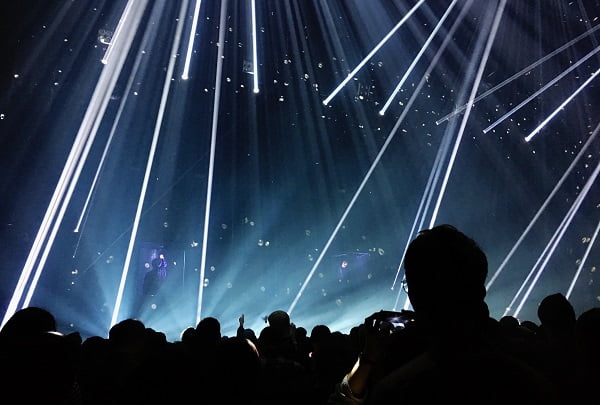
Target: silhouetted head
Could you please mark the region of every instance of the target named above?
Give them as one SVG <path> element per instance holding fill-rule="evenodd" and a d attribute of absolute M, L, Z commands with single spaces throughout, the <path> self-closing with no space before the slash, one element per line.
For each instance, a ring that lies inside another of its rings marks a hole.
<path fill-rule="evenodd" d="M 217 318 L 211 317 L 206 317 L 199 322 L 196 327 L 196 336 L 201 342 L 206 343 L 214 344 L 218 343 L 221 338 L 221 334 L 220 323 Z"/>
<path fill-rule="evenodd" d="M 275 328 L 282 328 L 290 326 L 290 320 L 289 316 L 285 311 L 281 310 L 277 310 L 273 312 L 268 316 L 268 321 L 269 325 Z"/>
<path fill-rule="evenodd" d="M 537 311 L 538 317 L 545 330 L 554 330 L 558 331 L 567 329 L 572 330 L 575 328 L 576 316 L 574 309 L 572 305 L 562 293 L 556 293 L 544 297 L 539 306 Z"/>
<path fill-rule="evenodd" d="M 331 335 L 331 331 L 329 327 L 325 325 L 321 324 L 313 327 L 311 331 L 310 340 L 311 338 L 311 343 L 319 345 L 325 343 Z"/>
<path fill-rule="evenodd" d="M 109 342 L 116 347 L 117 347 L 127 350 L 134 348 L 140 348 L 145 339 L 146 333 L 146 327 L 142 321 L 130 318 L 121 321 L 111 327 L 109 331 Z"/>
<path fill-rule="evenodd" d="M 447 312 L 481 310 L 486 295 L 485 282 L 487 275 L 487 257 L 475 241 L 451 225 L 441 225 L 430 229 L 421 231 L 415 239 L 409 244 L 404 261 L 405 272 L 409 298 L 416 313 L 426 311 L 430 314 L 437 313 L 443 310 Z"/>
<path fill-rule="evenodd" d="M 6 337 L 19 338 L 29 336 L 43 332 L 49 332 L 56 331 L 56 322 L 54 316 L 48 311 L 42 308 L 36 307 L 28 307 L 15 312 L 11 318 L 9 319 L 0 332 L 0 335 Z"/>

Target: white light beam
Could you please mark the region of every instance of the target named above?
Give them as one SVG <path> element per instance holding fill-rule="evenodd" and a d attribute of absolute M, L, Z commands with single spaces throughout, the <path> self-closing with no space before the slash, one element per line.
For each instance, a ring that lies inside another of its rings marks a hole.
<path fill-rule="evenodd" d="M 205 272 L 206 268 L 206 258 L 207 250 L 209 225 L 211 209 L 212 191 L 217 134 L 222 74 L 225 30 L 227 11 L 227 0 L 221 1 L 221 11 L 219 27 L 219 43 L 217 61 L 217 66 L 215 80 L 215 95 L 213 107 L 210 155 L 207 182 L 207 191 L 205 209 L 205 214 L 203 234 L 198 297 L 196 317 L 196 324 L 200 322 L 202 314 L 203 293 Z"/>
<path fill-rule="evenodd" d="M 501 0 L 496 12 L 484 51 L 468 101 L 468 106 L 460 126 L 456 141 L 453 149 L 451 155 L 435 208 L 434 209 L 430 223 L 429 228 L 433 227 L 437 218 L 437 214 L 442 201 L 458 150 L 473 106 L 473 101 L 481 80 L 492 46 L 494 42 L 503 13 L 506 4 L 506 0 Z"/>
<path fill-rule="evenodd" d="M 173 42 L 170 54 L 170 58 L 166 73 L 158 112 L 144 177 L 132 230 L 124 264 L 121 278 L 113 310 L 110 327 L 114 326 L 117 322 L 130 263 L 139 225 L 146 192 L 153 164 L 156 149 L 166 107 L 175 65 L 185 19 L 185 15 L 188 5 L 188 0 L 183 0 L 180 11 Z"/>
<path fill-rule="evenodd" d="M 491 277 L 486 286 L 486 290 L 489 290 L 515 252 L 527 235 L 558 191 L 578 162 L 582 158 L 597 135 L 600 131 L 600 124 L 598 124 L 593 132 L 576 156 L 575 158 L 561 177 L 553 189 L 528 225 L 496 271 L 492 277 Z"/>
<path fill-rule="evenodd" d="M 600 230 L 600 222 L 599 222 L 592 237 L 584 254 L 581 260 L 580 264 L 572 281 L 565 296 L 569 299 L 573 291 L 575 285 L 581 273 L 593 246 L 594 246 L 597 237 Z"/>
<path fill-rule="evenodd" d="M 251 5 L 252 9 L 251 14 L 252 12 L 252 34 L 253 56 L 253 91 L 255 94 L 259 93 L 258 78 L 258 71 L 257 48 L 256 23 L 256 9 L 255 0 L 252 0 Z"/>
<path fill-rule="evenodd" d="M 129 0 L 120 18 L 116 28 L 110 42 L 104 55 L 101 61 L 103 64 L 107 64 L 110 59 L 110 57 L 113 53 L 114 45 L 118 41 L 121 36 L 121 34 L 125 21 L 127 21 L 130 12 L 136 0 Z"/>
<path fill-rule="evenodd" d="M 418 62 L 441 27 L 445 21 L 456 4 L 457 0 L 453 0 L 429 36 L 419 52 L 410 65 L 391 95 L 386 102 L 383 107 L 379 112 L 380 115 L 384 115 L 390 105 L 392 101 L 396 96 L 402 87 L 408 77 Z"/>
<path fill-rule="evenodd" d="M 472 103 L 475 103 L 491 94 L 526 73 L 530 71 L 552 57 L 566 49 L 594 32 L 600 28 L 600 24 L 595 27 L 582 34 L 570 41 L 533 63 L 522 69 L 518 72 L 503 81 L 497 85 L 491 88 L 475 98 Z M 437 126 L 438 125 L 467 109 L 467 104 L 464 105 L 436 121 Z"/>
<path fill-rule="evenodd" d="M 594 79 L 595 79 L 599 72 L 600 72 L 600 68 L 594 72 L 586 81 L 558 107 L 537 127 L 526 137 L 525 136 L 525 141 L 528 142 L 545 127 L 546 124 L 561 110 L 580 92 Z"/>
<path fill-rule="evenodd" d="M 552 256 L 558 245 L 584 200 L 600 172 L 600 163 L 599 163 L 585 185 L 581 192 L 577 197 L 567 216 L 565 217 L 556 232 L 551 243 L 551 246 L 543 262 L 539 268 L 535 277 L 521 301 L 514 314 L 515 317 L 517 317 L 540 277 L 544 271 L 548 262 Z"/>
<path fill-rule="evenodd" d="M 186 81 L 189 77 L 189 72 L 191 60 L 191 55 L 193 51 L 193 48 L 196 34 L 197 24 L 199 16 L 199 12 L 201 7 L 201 0 L 196 0 L 191 30 L 189 36 L 188 44 L 183 72 L 181 78 Z"/>
<path fill-rule="evenodd" d="M 589 53 L 576 63 L 572 65 L 530 96 L 526 99 L 514 107 L 495 122 L 483 130 L 483 133 L 487 133 L 513 114 L 521 108 L 530 101 L 549 88 L 573 70 L 575 69 L 600 50 L 600 46 Z"/>
<path fill-rule="evenodd" d="M 420 0 L 397 24 L 376 46 L 357 66 L 342 82 L 323 102 L 324 105 L 327 105 L 337 94 L 356 74 L 367 62 L 407 20 L 422 4 L 426 0 Z"/>

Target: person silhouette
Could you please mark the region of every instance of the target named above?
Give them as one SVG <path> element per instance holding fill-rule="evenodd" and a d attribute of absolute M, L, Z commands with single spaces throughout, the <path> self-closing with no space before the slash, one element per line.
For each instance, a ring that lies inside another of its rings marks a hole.
<path fill-rule="evenodd" d="M 414 310 L 411 331 L 419 336 L 418 342 L 423 342 L 423 349 L 382 375 L 377 374 L 378 367 L 397 347 L 388 345 L 389 332 L 383 333 L 375 320 L 377 313 L 366 319 L 366 337 L 362 353 L 351 371 L 338 386 L 330 404 L 411 404 L 420 403 L 505 404 L 556 403 L 554 389 L 540 371 L 510 355 L 502 341 L 498 322 L 490 318 L 487 304 L 485 282 L 488 270 L 487 256 L 475 241 L 452 225 L 440 225 L 422 231 L 411 241 L 405 254 L 404 263 L 408 297 Z M 405 346 L 404 351 L 412 349 Z"/>
<path fill-rule="evenodd" d="M 423 353 L 382 379 L 377 385 L 369 403 L 378 404 L 399 402 L 408 403 L 433 403 L 452 402 L 486 404 L 521 403 L 553 403 L 555 398 L 552 386 L 541 373 L 503 350 L 496 322 L 490 318 L 488 307 L 485 301 L 486 293 L 485 282 L 488 270 L 487 257 L 478 244 L 471 238 L 453 226 L 445 224 L 421 231 L 409 245 L 405 256 L 404 265 L 409 298 L 415 314 L 415 319 L 428 346 Z M 392 400 L 397 397 L 402 392 L 401 399 Z"/>
<path fill-rule="evenodd" d="M 155 258 L 151 261 L 151 269 L 145 274 L 144 281 L 143 292 L 145 296 L 154 296 L 158 294 L 159 289 L 163 283 L 167 276 L 167 262 L 165 259 L 164 254 L 160 254 L 159 257 Z"/>

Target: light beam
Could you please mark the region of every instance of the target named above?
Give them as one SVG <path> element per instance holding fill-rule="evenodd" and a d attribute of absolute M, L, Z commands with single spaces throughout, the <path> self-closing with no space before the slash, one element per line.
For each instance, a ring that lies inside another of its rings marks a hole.
<path fill-rule="evenodd" d="M 552 199 L 558 191 L 578 162 L 582 158 L 597 135 L 600 131 L 600 124 L 598 124 L 590 136 L 559 180 L 540 208 L 538 210 L 534 217 L 527 226 L 515 244 L 511 249 L 487 284 L 485 289 L 489 290 L 506 265 L 534 225 L 540 217 Z"/>
<path fill-rule="evenodd" d="M 570 72 L 575 69 L 600 50 L 600 46 L 589 53 L 576 63 L 572 65 L 567 69 L 558 75 L 553 79 L 541 88 L 526 99 L 513 108 L 505 114 L 499 119 L 495 122 L 483 130 L 484 133 L 487 133 L 513 114 L 530 101 L 535 98 L 540 94 L 552 86 Z"/>
<path fill-rule="evenodd" d="M 525 138 L 525 142 L 530 142 L 532 138 L 540 132 L 550 120 L 572 100 L 578 94 L 594 79 L 595 79 L 599 72 L 600 72 L 600 68 L 594 72 L 581 86 L 562 103 L 540 124 Z"/>
<path fill-rule="evenodd" d="M 175 63 L 177 58 L 177 52 L 179 48 L 185 17 L 185 13 L 188 6 L 188 0 L 183 0 L 180 11 L 173 42 L 171 49 L 169 61 L 164 81 L 159 108 L 153 133 L 152 141 L 148 157 L 145 173 L 133 225 L 122 273 L 113 311 L 110 327 L 114 326 L 117 322 L 125 285 L 128 273 L 141 215 L 146 192 L 153 164 L 163 119 L 173 75 Z"/>
<path fill-rule="evenodd" d="M 506 0 L 501 0 L 497 9 L 482 57 L 470 95 L 467 109 L 460 126 L 456 141 L 453 149 L 451 155 L 435 208 L 430 223 L 429 228 L 433 227 L 437 218 L 437 214 L 442 201 L 458 150 L 473 106 L 473 102 L 487 62 L 503 13 L 506 4 Z"/>
<path fill-rule="evenodd" d="M 205 209 L 205 214 L 203 234 L 198 297 L 196 317 L 196 325 L 201 321 L 202 311 L 204 281 L 206 266 L 206 256 L 208 240 L 208 234 L 211 210 L 212 190 L 215 157 L 219 110 L 223 63 L 224 41 L 225 38 L 227 9 L 227 0 L 221 1 L 221 11 L 219 27 L 219 43 L 217 61 L 217 66 L 215 80 L 215 94 L 213 108 L 210 155 L 207 182 L 207 191 Z"/>
<path fill-rule="evenodd" d="M 323 102 L 324 105 L 328 105 L 329 103 L 337 94 L 356 74 L 368 61 L 389 39 L 408 19 L 422 4 L 426 0 L 419 0 L 419 2 L 412 7 L 409 11 L 396 25 L 371 51 L 355 68 L 352 72 L 348 74 L 346 78 L 334 90 Z"/>
<path fill-rule="evenodd" d="M 542 63 L 571 46 L 582 39 L 590 35 L 600 28 L 600 24 L 575 38 L 533 63 L 522 69 L 518 72 L 503 81 L 497 85 L 491 88 L 475 98 L 472 103 L 477 102 L 503 87 L 524 74 L 530 71 Z M 438 125 L 467 109 L 467 104 L 464 105 L 436 121 L 437 126 Z"/>
<path fill-rule="evenodd" d="M 193 48 L 196 34 L 197 24 L 199 16 L 199 12 L 201 7 L 201 0 L 196 0 L 195 5 L 193 18 L 192 25 L 189 36 L 185 62 L 183 72 L 181 78 L 186 81 L 189 77 L 189 72 L 191 61 L 191 55 L 193 51 Z"/>
<path fill-rule="evenodd" d="M 441 27 L 445 21 L 456 4 L 457 0 L 453 0 L 429 36 L 417 55 L 412 62 L 391 95 L 386 102 L 383 107 L 378 113 L 383 116 L 389 107 L 392 101 L 396 96 L 402 87 L 404 83 L 418 62 Z"/>
<path fill-rule="evenodd" d="M 255 94 L 259 93 L 258 78 L 258 71 L 257 48 L 256 23 L 256 9 L 255 0 L 252 0 L 251 4 L 252 12 L 251 10 L 252 18 L 252 34 L 253 56 L 253 91 Z"/>
<path fill-rule="evenodd" d="M 545 257 L 527 291 L 516 310 L 513 316 L 517 317 L 540 277 L 544 271 L 548 262 L 552 256 L 558 245 L 584 200 L 600 172 L 600 163 L 599 163 L 590 177 L 587 181 L 581 192 L 577 197 L 569 211 L 559 226 L 548 246 L 548 252 Z"/>

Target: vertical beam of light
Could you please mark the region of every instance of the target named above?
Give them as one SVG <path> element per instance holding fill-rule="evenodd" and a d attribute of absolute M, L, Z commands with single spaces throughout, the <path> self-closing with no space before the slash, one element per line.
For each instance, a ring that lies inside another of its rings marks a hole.
<path fill-rule="evenodd" d="M 392 129 L 358 188 L 333 231 L 315 263 L 312 267 L 295 298 L 288 309 L 288 314 L 291 314 L 309 283 L 332 242 L 370 177 L 372 173 L 398 131 L 402 122 L 410 110 L 410 107 L 418 95 L 420 90 L 426 81 L 427 74 L 436 66 L 439 59 L 448 45 L 453 33 L 456 30 L 466 11 L 470 6 L 473 0 L 469 0 L 463 8 L 463 10 L 451 28 L 447 36 L 434 57 L 427 69 L 427 73 L 424 75 L 408 103 Z"/>
<path fill-rule="evenodd" d="M 580 92 L 594 79 L 595 79 L 600 71 L 600 67 L 572 94 L 564 101 L 540 124 L 526 137 L 525 136 L 525 141 L 528 142 L 545 127 L 546 124 L 561 110 Z"/>
<path fill-rule="evenodd" d="M 515 311 L 514 316 L 517 317 L 540 277 L 562 238 L 569 226 L 596 179 L 600 171 L 600 162 L 596 167 L 590 178 L 587 181 L 581 192 L 577 197 L 567 216 L 564 218 L 550 243 L 551 246 L 543 262 L 540 266 L 534 279 L 531 283 L 526 293 Z"/>
<path fill-rule="evenodd" d="M 558 75 L 544 86 L 509 111 L 500 118 L 495 122 L 483 130 L 483 133 L 487 133 L 509 117 L 530 101 L 535 98 L 540 94 L 552 86 L 570 72 L 575 69 L 600 50 L 600 47 L 598 47 L 592 51 L 585 56 L 580 60 Z"/>
<path fill-rule="evenodd" d="M 115 62 L 108 65 L 103 69 L 88 106 L 70 152 L 39 229 L 19 279 L 4 316 L 1 327 L 5 324 L 16 311 L 18 307 L 34 266 L 38 259 L 43 243 L 47 240 L 49 228 L 55 221 L 59 204 L 63 203 L 68 205 L 68 201 L 64 201 L 65 189 L 70 182 L 77 183 L 78 175 L 74 178 L 75 166 L 80 159 L 85 160 L 86 156 L 82 156 L 83 146 L 86 142 L 93 142 L 96 133 L 92 129 L 95 122 L 99 122 L 105 111 L 121 70 L 125 62 L 125 57 L 129 49 L 148 0 L 142 0 L 135 3 L 136 7 L 134 11 L 128 15 L 128 34 L 125 39 L 116 44 L 116 52 L 118 56 Z M 41 267 L 38 267 L 38 271 L 33 284 L 35 284 L 41 272 Z M 52 246 L 53 238 L 47 242 L 48 246 Z M 33 285 L 28 295 L 32 295 L 35 285 Z"/>
<path fill-rule="evenodd" d="M 586 250 L 579 266 L 573 279 L 565 296 L 569 300 L 575 285 L 586 262 L 590 252 L 595 243 L 597 237 L 600 230 L 600 222 L 599 222 L 591 239 Z"/>
<path fill-rule="evenodd" d="M 500 0 L 490 31 L 485 48 L 467 104 L 468 106 L 460 126 L 459 130 L 446 172 L 432 217 L 429 228 L 433 227 L 436 220 L 438 211 L 442 201 L 458 150 L 473 106 L 473 101 L 483 74 L 494 41 L 496 36 L 506 3 L 506 0 Z"/>
<path fill-rule="evenodd" d="M 528 225 L 496 271 L 486 285 L 486 289 L 489 290 L 508 262 L 534 225 L 540 217 L 552 199 L 556 194 L 578 162 L 584 155 L 586 151 L 600 131 L 600 123 L 599 123 L 567 169 L 556 184 L 553 189 Z"/>
<path fill-rule="evenodd" d="M 418 226 L 421 227 L 425 217 L 420 214 L 426 212 L 431 199 L 433 186 L 437 181 L 442 161 L 447 149 L 447 137 L 444 137 L 441 145 L 437 152 L 429 178 L 415 217 L 410 233 L 393 282 L 391 288 L 393 291 L 401 270 L 405 254 L 409 244 L 413 237 L 420 217 L 423 216 Z M 462 21 L 473 0 L 468 0 L 464 5 L 455 21 L 445 36 L 443 41 L 430 63 L 402 113 L 400 119 L 403 120 L 406 113 L 410 109 L 426 82 L 429 75 L 437 65 L 438 62 L 453 37 L 456 30 Z M 397 298 L 393 308 L 396 308 L 401 291 L 400 289 Z"/>
<path fill-rule="evenodd" d="M 120 18 L 116 28 L 110 42 L 104 55 L 101 61 L 103 64 L 107 64 L 111 55 L 113 54 L 114 44 L 118 43 L 119 38 L 121 37 L 121 33 L 124 25 L 127 20 L 133 6 L 136 0 L 129 0 Z"/>
<path fill-rule="evenodd" d="M 415 57 L 405 73 L 391 95 L 386 102 L 383 107 L 379 112 L 380 115 L 384 115 L 390 105 L 392 101 L 396 96 L 402 87 L 404 83 L 418 62 L 441 27 L 445 21 L 456 4 L 457 0 L 453 0 L 423 45 L 416 57 Z"/>
<path fill-rule="evenodd" d="M 185 62 L 183 72 L 181 78 L 186 81 L 189 77 L 189 71 L 191 59 L 191 55 L 193 51 L 193 48 L 196 34 L 197 24 L 199 16 L 199 12 L 201 7 L 201 0 L 196 0 L 193 18 L 192 25 L 190 32 Z"/>
<path fill-rule="evenodd" d="M 185 14 L 188 7 L 188 0 L 184 0 L 181 6 L 173 42 L 171 49 L 169 62 L 166 73 L 158 112 L 144 177 L 133 225 L 125 261 L 113 311 L 110 327 L 114 326 L 117 322 L 119 312 L 122 300 L 125 284 L 129 270 L 129 267 L 138 229 L 148 183 L 153 165 L 155 153 L 163 120 L 170 88 L 172 81 L 173 73 L 181 38 L 185 18 Z"/>
<path fill-rule="evenodd" d="M 352 72 L 348 74 L 346 78 L 334 90 L 323 102 L 324 105 L 327 105 L 337 94 L 356 74 L 368 61 L 387 41 L 408 19 L 422 4 L 426 0 L 419 0 L 419 2 L 411 9 L 409 11 L 396 25 L 371 51 L 355 68 Z"/>
<path fill-rule="evenodd" d="M 254 84 L 253 89 L 254 93 L 259 93 L 258 78 L 258 71 L 257 48 L 256 25 L 256 9 L 255 0 L 252 0 L 251 3 L 252 25 L 252 35 L 253 57 L 253 82 Z"/>
<path fill-rule="evenodd" d="M 198 296 L 196 318 L 196 324 L 200 322 L 202 315 L 202 307 L 204 283 L 206 264 L 207 247 L 212 195 L 212 185 L 214 173 L 214 166 L 216 146 L 219 110 L 223 62 L 223 56 L 225 44 L 224 40 L 226 28 L 227 4 L 227 0 L 221 1 L 221 10 L 219 28 L 219 43 L 215 81 L 215 94 L 213 108 L 210 154 L 207 181 L 207 189 L 202 247 Z"/>
<path fill-rule="evenodd" d="M 475 98 L 472 103 L 477 102 L 503 87 L 529 71 L 535 68 L 552 57 L 563 51 L 582 39 L 590 35 L 597 30 L 600 29 L 600 25 L 598 25 L 575 38 L 533 63 L 522 69 L 518 72 L 503 81 L 497 85 L 491 88 Z M 435 122 L 438 126 L 443 122 L 448 120 L 466 109 L 468 104 L 463 105 Z"/>

